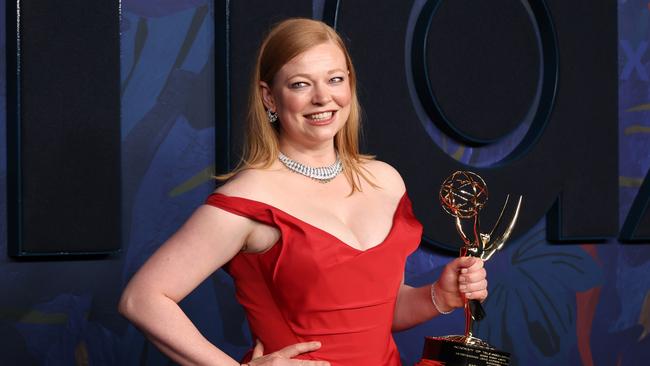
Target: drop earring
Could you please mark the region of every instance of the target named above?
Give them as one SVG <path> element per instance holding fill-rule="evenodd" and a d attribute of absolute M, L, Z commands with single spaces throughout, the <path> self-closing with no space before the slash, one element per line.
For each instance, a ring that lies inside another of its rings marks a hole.
<path fill-rule="evenodd" d="M 277 113 L 272 111 L 270 110 L 271 109 L 267 110 L 267 116 L 269 120 L 270 123 L 274 123 L 277 121 L 278 117 Z"/>

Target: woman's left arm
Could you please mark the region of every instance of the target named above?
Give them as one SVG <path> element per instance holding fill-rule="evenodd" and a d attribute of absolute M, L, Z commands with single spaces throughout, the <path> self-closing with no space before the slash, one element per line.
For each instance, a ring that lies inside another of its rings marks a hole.
<path fill-rule="evenodd" d="M 438 280 L 432 284 L 417 288 L 406 285 L 402 282 L 397 297 L 392 328 L 393 331 L 402 331 L 422 323 L 438 315 L 464 306 L 464 298 L 482 301 L 487 297 L 487 286 L 486 273 L 481 259 L 472 257 L 460 257 L 447 264 Z"/>

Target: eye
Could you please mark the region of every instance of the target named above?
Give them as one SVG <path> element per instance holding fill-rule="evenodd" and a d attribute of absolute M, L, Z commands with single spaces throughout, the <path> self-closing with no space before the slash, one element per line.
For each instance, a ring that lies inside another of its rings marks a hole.
<path fill-rule="evenodd" d="M 290 88 L 292 89 L 296 89 L 303 88 L 309 85 L 307 83 L 303 81 L 298 81 L 300 82 L 295 82 L 290 84 Z"/>
<path fill-rule="evenodd" d="M 332 83 L 340 83 L 344 81 L 345 80 L 344 77 L 340 76 L 337 76 L 330 79 L 331 84 Z"/>

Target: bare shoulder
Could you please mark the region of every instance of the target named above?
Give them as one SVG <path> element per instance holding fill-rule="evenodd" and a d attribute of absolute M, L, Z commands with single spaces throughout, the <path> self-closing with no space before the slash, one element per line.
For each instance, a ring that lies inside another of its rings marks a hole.
<path fill-rule="evenodd" d="M 241 197 L 252 199 L 261 199 L 269 194 L 266 183 L 272 180 L 273 171 L 260 169 L 247 169 L 239 172 L 225 183 L 216 189 L 215 192 L 230 196 Z"/>
<path fill-rule="evenodd" d="M 363 167 L 372 175 L 371 179 L 383 189 L 400 196 L 403 194 L 406 188 L 403 179 L 397 170 L 389 164 L 378 160 L 368 160 L 363 163 Z"/>

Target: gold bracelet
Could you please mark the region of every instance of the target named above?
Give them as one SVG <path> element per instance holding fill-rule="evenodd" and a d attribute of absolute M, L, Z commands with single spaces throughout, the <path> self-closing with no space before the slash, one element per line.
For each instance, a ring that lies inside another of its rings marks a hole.
<path fill-rule="evenodd" d="M 435 298 L 436 298 L 434 290 L 434 287 L 437 282 L 436 280 L 435 282 L 431 284 L 430 288 L 430 292 L 431 300 L 436 310 L 441 314 L 446 315 L 451 313 L 456 309 L 452 307 L 452 309 L 447 311 L 442 311 L 438 304 L 437 303 Z"/>

